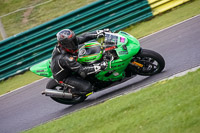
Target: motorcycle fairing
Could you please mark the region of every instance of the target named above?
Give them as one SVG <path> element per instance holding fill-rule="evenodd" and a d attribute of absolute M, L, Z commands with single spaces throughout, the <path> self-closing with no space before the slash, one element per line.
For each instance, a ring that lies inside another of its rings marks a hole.
<path fill-rule="evenodd" d="M 104 48 L 113 47 L 113 48 L 109 50 L 113 51 L 116 54 L 117 58 L 108 62 L 108 66 L 106 70 L 102 71 L 95 75 L 95 76 L 98 80 L 105 81 L 116 81 L 124 78 L 125 76 L 125 70 L 130 62 L 133 56 L 137 54 L 138 53 L 140 49 L 140 45 L 138 40 L 131 35 L 125 32 L 121 31 L 116 34 L 117 33 L 107 33 L 109 37 L 105 41 L 105 43 Z M 96 42 L 87 42 L 89 43 L 85 43 L 79 50 L 79 53 L 77 61 L 81 63 L 93 63 L 97 62 L 101 59 L 103 54 L 103 50 L 100 43 Z M 52 78 L 52 73 L 50 67 L 50 63 L 51 59 L 49 59 L 42 62 L 31 67 L 30 70 L 34 73 L 40 76 L 49 77 L 47 78 Z"/>
<path fill-rule="evenodd" d="M 109 47 L 116 46 L 116 49 L 111 49 L 117 52 L 118 59 L 108 62 L 108 68 L 104 71 L 102 71 L 96 75 L 96 78 L 103 81 L 116 81 L 124 78 L 125 76 L 125 70 L 132 59 L 132 57 L 138 53 L 140 49 L 140 45 L 138 40 L 132 36 L 125 32 L 120 31 L 118 34 L 112 33 L 107 33 L 105 36 L 105 44 L 104 44 L 106 48 Z"/>
<path fill-rule="evenodd" d="M 49 78 L 53 78 L 52 73 L 50 67 L 50 63 L 51 59 L 47 59 L 47 60 L 41 62 L 31 67 L 30 70 L 31 71 L 36 74 L 40 76 L 48 77 Z"/>

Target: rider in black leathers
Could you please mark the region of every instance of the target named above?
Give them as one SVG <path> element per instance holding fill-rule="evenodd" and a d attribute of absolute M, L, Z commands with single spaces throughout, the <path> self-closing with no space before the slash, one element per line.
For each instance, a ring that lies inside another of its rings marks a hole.
<path fill-rule="evenodd" d="M 75 34 L 72 30 L 68 29 L 64 29 L 57 33 L 57 39 L 58 43 L 55 47 L 52 54 L 51 68 L 53 75 L 54 78 L 56 82 L 64 86 L 71 88 L 71 93 L 84 95 L 90 92 L 92 92 L 93 88 L 93 87 L 89 81 L 83 79 L 88 75 L 94 73 L 96 73 L 102 70 L 105 70 L 107 66 L 107 63 L 103 61 L 103 62 L 87 66 L 84 66 L 76 61 L 77 57 L 78 45 L 90 40 L 99 38 L 104 36 L 104 32 L 106 32 L 109 30 L 99 30 L 92 32 L 85 33 L 78 37 Z M 76 76 L 72 75 L 72 71 L 78 74 Z"/>

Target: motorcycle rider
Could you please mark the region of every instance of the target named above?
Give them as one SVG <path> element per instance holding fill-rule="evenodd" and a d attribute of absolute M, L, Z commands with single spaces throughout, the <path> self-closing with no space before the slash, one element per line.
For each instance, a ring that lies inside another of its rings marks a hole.
<path fill-rule="evenodd" d="M 57 44 L 54 49 L 52 55 L 51 65 L 51 69 L 53 74 L 53 76 L 56 82 L 66 87 L 70 87 L 70 92 L 73 94 L 85 95 L 91 92 L 92 92 L 93 88 L 90 82 L 86 80 L 83 79 L 88 75 L 99 72 L 106 69 L 107 67 L 107 62 L 103 61 L 100 63 L 85 66 L 76 61 L 78 54 L 78 45 L 82 44 L 90 40 L 96 39 L 100 37 L 103 37 L 105 32 L 109 32 L 109 29 L 101 30 L 99 30 L 92 32 L 85 33 L 79 36 L 76 36 L 74 32 L 72 30 L 68 29 L 63 29 L 56 34 L 58 43 Z M 72 71 L 73 72 L 77 73 L 76 76 L 72 75 Z"/>

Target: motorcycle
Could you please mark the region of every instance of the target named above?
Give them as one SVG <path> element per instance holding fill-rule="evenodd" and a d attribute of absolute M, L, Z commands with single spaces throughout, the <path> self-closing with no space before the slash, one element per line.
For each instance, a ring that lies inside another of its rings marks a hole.
<path fill-rule="evenodd" d="M 102 42 L 100 44 L 98 41 L 88 42 L 85 43 L 79 48 L 77 61 L 82 64 L 92 64 L 97 63 L 103 61 L 108 61 L 108 66 L 105 70 L 95 74 L 89 75 L 84 79 L 87 80 L 94 86 L 94 91 L 85 95 L 74 95 L 68 90 L 74 87 L 72 86 L 63 86 L 59 84 L 53 79 L 51 70 L 50 65 L 51 59 L 46 60 L 42 62 L 31 67 L 30 70 L 34 73 L 38 75 L 50 78 L 49 82 L 47 83 L 46 88 L 42 94 L 51 97 L 55 101 L 62 104 L 76 104 L 84 101 L 87 97 L 95 92 L 100 91 L 107 88 L 116 82 L 121 83 L 124 79 L 131 78 L 136 75 L 151 76 L 161 72 L 165 66 L 165 62 L 162 56 L 158 53 L 154 51 L 146 49 L 142 49 L 139 42 L 136 38 L 129 34 L 123 31 L 119 31 L 118 33 L 106 32 Z"/>

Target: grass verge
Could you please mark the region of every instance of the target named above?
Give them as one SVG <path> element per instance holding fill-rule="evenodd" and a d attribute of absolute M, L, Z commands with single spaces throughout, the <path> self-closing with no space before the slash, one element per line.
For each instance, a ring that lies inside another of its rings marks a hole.
<path fill-rule="evenodd" d="M 200 10 L 199 6 L 200 4 L 200 0 L 195 0 L 188 3 L 184 4 L 169 11 L 153 18 L 149 21 L 145 21 L 129 27 L 123 30 L 133 35 L 138 38 L 140 38 L 147 35 L 160 30 L 167 27 L 177 23 L 194 16 L 200 14 Z M 21 86 L 27 85 L 28 84 L 43 77 L 36 76 L 36 75 L 30 72 L 26 72 L 24 78 L 20 78 L 18 77 L 23 77 L 23 75 L 16 76 L 9 79 L 0 83 L 0 95 L 7 92 L 11 91 Z M 26 79 L 29 82 L 20 82 Z M 12 80 L 14 85 L 10 84 L 11 82 Z"/>
<path fill-rule="evenodd" d="M 116 133 L 114 132 L 125 133 L 123 132 L 130 133 L 136 132 L 143 133 L 179 133 L 198 133 L 200 130 L 200 85 L 199 87 L 200 82 L 199 77 L 200 73 L 200 69 L 195 72 L 191 72 L 184 76 L 176 78 L 172 80 L 161 81 L 150 86 L 137 92 L 122 96 L 105 102 L 97 106 L 95 106 L 85 109 L 79 111 L 50 122 L 39 126 L 28 131 L 25 133 L 35 133 L 33 132 L 42 133 L 46 132 L 51 133 L 57 132 L 62 133 L 66 132 L 71 133 L 85 132 L 98 133 Z"/>
<path fill-rule="evenodd" d="M 0 2 L 0 16 L 4 15 L 11 12 L 18 10 L 16 9 L 26 8 L 31 6 L 36 6 L 37 7 L 26 9 L 1 18 L 3 24 L 8 37 L 19 33 L 29 29 L 43 23 L 58 17 L 74 10 L 91 3 L 97 0 L 30 0 L 8 0 L 1 2 L 2 0 Z M 1 36 L 0 35 L 0 40 L 2 40 Z M 35 5 L 39 5 L 41 6 L 37 6 Z M 44 3 L 46 4 L 41 4 Z"/>

